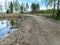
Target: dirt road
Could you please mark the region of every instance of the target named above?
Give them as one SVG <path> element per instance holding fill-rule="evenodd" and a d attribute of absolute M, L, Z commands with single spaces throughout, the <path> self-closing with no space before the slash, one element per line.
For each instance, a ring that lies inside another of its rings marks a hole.
<path fill-rule="evenodd" d="M 54 20 L 46 19 L 46 18 L 40 16 L 33 16 L 35 20 L 37 21 L 41 29 L 40 33 L 41 32 L 42 35 L 42 37 L 40 41 L 43 42 L 42 45 L 45 45 L 46 44 L 46 45 L 60 45 L 60 22 L 54 21 Z M 44 42 L 47 42 L 44 44 Z M 41 31 L 42 31 L 42 32 Z"/>
<path fill-rule="evenodd" d="M 4 40 L 2 41 L 4 42 L 0 42 L 0 45 L 60 45 L 60 22 L 50 19 L 47 19 L 41 16 L 36 16 L 28 15 L 28 18 L 22 22 L 21 21 L 21 25 L 20 30 L 19 28 L 16 32 L 9 36 Z"/>

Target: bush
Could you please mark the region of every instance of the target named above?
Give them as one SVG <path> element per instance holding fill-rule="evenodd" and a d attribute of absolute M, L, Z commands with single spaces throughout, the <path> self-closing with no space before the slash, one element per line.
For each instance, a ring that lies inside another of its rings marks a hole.
<path fill-rule="evenodd" d="M 10 13 L 9 9 L 7 9 L 6 13 Z"/>
<path fill-rule="evenodd" d="M 60 10 L 58 10 L 57 13 L 57 17 L 60 17 Z"/>
<path fill-rule="evenodd" d="M 40 13 L 45 14 L 52 14 L 53 13 L 53 9 L 49 9 L 51 10 L 41 10 Z"/>

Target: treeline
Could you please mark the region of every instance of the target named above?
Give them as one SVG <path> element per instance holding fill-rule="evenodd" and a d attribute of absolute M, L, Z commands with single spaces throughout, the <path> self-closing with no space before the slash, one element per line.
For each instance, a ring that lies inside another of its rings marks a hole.
<path fill-rule="evenodd" d="M 48 8 L 48 6 L 49 6 L 53 7 L 53 11 L 52 16 L 53 18 L 57 17 L 55 18 L 60 18 L 60 0 L 47 0 L 45 1 Z M 55 16 L 55 14 L 56 14 L 56 15 Z"/>
<path fill-rule="evenodd" d="M 25 3 L 19 4 L 19 1 L 17 0 L 13 2 L 9 2 L 8 7 L 9 8 L 5 10 L 7 10 L 6 13 L 14 13 L 12 12 L 19 13 L 29 13 L 29 9 L 32 9 L 30 10 L 32 14 L 33 13 L 39 13 L 40 8 L 39 10 L 40 7 L 38 3 L 37 4 L 33 3 L 32 3 L 30 7 L 28 3 L 24 4 Z M 7 7 L 6 6 L 6 8 L 7 8 Z"/>
<path fill-rule="evenodd" d="M 42 14 L 52 14 L 53 13 L 53 9 L 49 9 L 47 10 L 40 10 L 39 13 Z"/>
<path fill-rule="evenodd" d="M 18 13 L 37 13 L 42 14 L 40 13 L 46 14 L 50 14 L 51 13 L 53 18 L 56 18 L 54 17 L 59 18 L 60 16 L 60 0 L 46 0 L 46 2 L 45 2 L 47 6 L 47 7 L 52 6 L 53 6 L 53 9 L 44 10 L 40 10 L 40 6 L 39 3 L 35 4 L 36 3 L 32 3 L 31 6 L 27 3 L 26 4 L 22 3 L 20 4 L 18 0 L 13 1 L 15 0 L 12 1 L 14 2 L 9 2 L 8 4 L 8 8 L 6 2 L 5 5 L 6 13 L 14 13 L 12 12 Z M 1 7 L 0 5 L 0 9 L 3 9 Z M 29 11 L 30 8 L 30 12 Z M 44 1 L 45 0 L 43 0 L 43 1 Z M 57 9 L 56 10 L 56 8 L 57 8 Z"/>

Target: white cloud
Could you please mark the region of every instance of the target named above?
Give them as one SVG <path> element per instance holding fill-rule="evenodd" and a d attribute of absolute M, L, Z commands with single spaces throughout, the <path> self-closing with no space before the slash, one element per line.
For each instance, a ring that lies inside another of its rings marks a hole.
<path fill-rule="evenodd" d="M 4 6 L 4 4 L 5 0 L 0 0 L 0 5 Z"/>
<path fill-rule="evenodd" d="M 5 0 L 0 0 L 0 5 L 4 6 L 2 8 L 3 10 L 1 11 L 5 12 L 6 11 L 5 8 Z M 14 0 L 6 0 L 7 2 L 12 1 Z"/>
<path fill-rule="evenodd" d="M 46 10 L 48 8 L 45 6 L 41 7 L 40 6 L 40 10 Z"/>
<path fill-rule="evenodd" d="M 53 5 L 51 8 L 51 6 L 45 7 L 47 6 L 44 6 L 40 7 L 40 11 L 41 10 L 53 9 Z"/>
<path fill-rule="evenodd" d="M 0 0 L 0 5 L 2 5 L 2 10 L 4 13 L 5 8 L 4 10 L 4 6 L 5 0 Z"/>
<path fill-rule="evenodd" d="M 4 0 L 0 0 L 0 2 L 4 2 Z"/>

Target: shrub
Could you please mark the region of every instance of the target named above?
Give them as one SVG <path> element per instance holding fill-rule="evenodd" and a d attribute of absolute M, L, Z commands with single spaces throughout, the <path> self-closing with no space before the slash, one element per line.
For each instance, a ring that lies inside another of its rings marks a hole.
<path fill-rule="evenodd" d="M 57 13 L 57 17 L 60 17 L 60 10 L 58 10 Z"/>
<path fill-rule="evenodd" d="M 6 13 L 10 13 L 8 8 L 6 12 Z"/>

